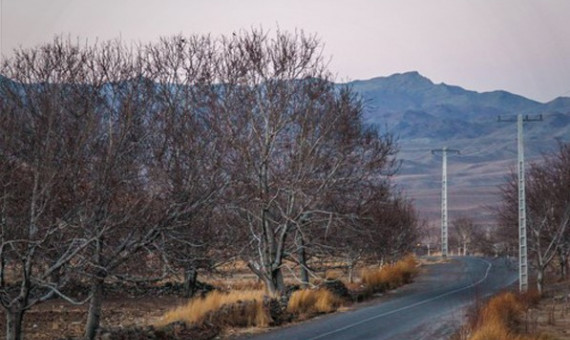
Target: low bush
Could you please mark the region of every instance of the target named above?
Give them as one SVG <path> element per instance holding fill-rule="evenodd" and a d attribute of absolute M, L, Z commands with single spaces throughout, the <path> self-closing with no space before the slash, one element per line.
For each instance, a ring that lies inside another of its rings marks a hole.
<path fill-rule="evenodd" d="M 537 301 L 538 295 L 532 292 L 523 294 L 517 294 L 510 292 L 506 292 L 490 299 L 486 304 L 481 307 L 475 315 L 475 320 L 472 320 L 472 328 L 470 332 L 469 340 L 533 340 L 548 339 L 544 336 L 540 335 L 525 335 L 520 333 L 523 313 L 528 307 Z"/>
<path fill-rule="evenodd" d="M 497 327 L 502 326 L 507 330 L 514 329 L 518 326 L 521 314 L 523 313 L 523 306 L 517 295 L 511 292 L 507 292 L 491 298 L 487 304 L 482 309 L 480 313 L 479 320 L 479 325 L 492 324 L 497 325 Z"/>
<path fill-rule="evenodd" d="M 227 293 L 214 291 L 202 298 L 196 298 L 191 300 L 186 304 L 168 312 L 157 322 L 156 326 L 163 326 L 180 321 L 190 325 L 195 324 L 199 324 L 208 319 L 215 319 L 216 324 L 223 325 L 243 327 L 255 326 L 262 327 L 269 325 L 271 318 L 263 303 L 266 293 L 261 290 L 250 291 L 234 291 Z"/>
<path fill-rule="evenodd" d="M 316 290 L 308 289 L 298 290 L 293 292 L 289 300 L 287 309 L 289 313 L 308 316 L 311 315 L 325 313 L 329 313 L 337 310 L 343 303 L 343 299 L 337 296 L 324 287 Z"/>
<path fill-rule="evenodd" d="M 380 268 L 366 268 L 361 271 L 361 280 L 368 290 L 374 292 L 381 292 L 399 287 L 412 281 L 413 277 L 418 273 L 418 263 L 414 256 L 410 255 L 393 264 L 384 266 Z"/>

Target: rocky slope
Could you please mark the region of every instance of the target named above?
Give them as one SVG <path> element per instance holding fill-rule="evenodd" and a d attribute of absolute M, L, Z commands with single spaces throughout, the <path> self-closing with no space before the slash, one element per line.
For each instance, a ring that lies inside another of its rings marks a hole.
<path fill-rule="evenodd" d="M 434 224 L 439 224 L 441 167 L 441 157 L 431 154 L 430 150 L 445 147 L 461 150 L 461 155 L 448 158 L 448 178 L 450 219 L 460 215 L 472 216 L 485 223 L 492 223 L 492 208 L 498 201 L 498 187 L 516 164 L 516 123 L 498 122 L 498 116 L 514 120 L 516 113 L 531 116 L 542 114 L 543 122 L 525 123 L 525 154 L 527 162 L 540 161 L 542 154 L 554 151 L 559 141 L 570 141 L 570 98 L 564 97 L 557 98 L 547 103 L 541 103 L 504 91 L 497 91 L 481 93 L 446 84 L 435 84 L 415 71 L 348 83 L 364 98 L 366 106 L 365 118 L 368 123 L 376 125 L 382 132 L 388 132 L 398 137 L 402 167 L 396 180 L 415 201 L 420 211 Z"/>

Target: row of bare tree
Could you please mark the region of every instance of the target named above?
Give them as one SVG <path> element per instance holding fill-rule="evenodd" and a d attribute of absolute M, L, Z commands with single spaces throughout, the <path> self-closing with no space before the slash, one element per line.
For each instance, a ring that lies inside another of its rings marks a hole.
<path fill-rule="evenodd" d="M 293 263 L 300 271 L 300 281 L 306 283 L 312 270 L 309 259 L 329 256 L 344 257 L 353 267 L 362 257 L 395 258 L 410 250 L 416 239 L 417 216 L 411 203 L 391 186 L 390 177 L 396 169 L 396 147 L 392 138 L 362 124 L 363 103 L 350 89 L 334 85 L 322 59 L 322 46 L 318 39 L 300 32 L 268 34 L 258 29 L 216 39 L 209 36 L 171 37 L 154 44 L 129 46 L 118 41 L 87 45 L 61 40 L 36 48 L 18 50 L 1 65 L 0 97 L 0 301 L 6 315 L 7 340 L 22 339 L 22 322 L 26 309 L 56 296 L 72 303 L 90 303 L 84 338 L 93 340 L 99 326 L 105 283 L 111 280 L 158 280 L 183 270 L 190 292 L 198 270 L 209 268 L 229 259 L 242 259 L 265 284 L 269 292 L 278 293 L 284 289 L 283 271 Z M 90 294 L 84 302 L 68 294 L 68 287 L 77 282 L 90 284 Z"/>
<path fill-rule="evenodd" d="M 504 251 L 501 247 L 493 227 L 483 221 L 478 221 L 470 215 L 466 214 L 460 214 L 450 221 L 450 225 L 448 239 L 449 249 L 451 253 L 459 256 L 476 255 L 492 256 L 505 255 Z M 423 226 L 422 243 L 418 244 L 423 248 L 417 251 L 422 254 L 431 254 L 431 252 L 439 252 L 441 244 L 441 226 L 427 225 Z"/>
<path fill-rule="evenodd" d="M 570 254 L 570 144 L 561 143 L 557 152 L 544 156 L 543 162 L 532 163 L 526 177 L 527 228 L 528 256 L 537 274 L 536 280 L 538 292 L 542 292 L 544 287 L 545 271 L 550 267 L 554 267 L 554 259 L 558 260 L 557 268 L 561 279 L 568 279 L 568 258 Z M 506 184 L 502 186 L 502 204 L 499 210 L 499 221 L 502 228 L 499 233 L 499 240 L 510 246 L 511 249 L 518 249 L 518 191 L 516 174 L 512 174 Z"/>

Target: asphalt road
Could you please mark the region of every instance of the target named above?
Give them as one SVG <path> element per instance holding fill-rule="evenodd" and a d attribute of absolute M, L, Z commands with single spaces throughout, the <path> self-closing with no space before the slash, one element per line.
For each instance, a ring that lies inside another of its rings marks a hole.
<path fill-rule="evenodd" d="M 514 283 L 517 279 L 517 273 L 512 264 L 505 259 L 486 259 L 471 257 L 456 257 L 448 263 L 425 266 L 425 272 L 418 277 L 415 282 L 385 296 L 350 311 L 328 315 L 299 324 L 279 329 L 251 337 L 248 339 L 263 340 L 283 339 L 290 340 L 298 339 L 307 340 L 328 339 L 326 340 L 375 339 L 388 340 L 445 339 L 455 331 L 461 324 L 466 308 L 479 299 L 489 296 Z"/>

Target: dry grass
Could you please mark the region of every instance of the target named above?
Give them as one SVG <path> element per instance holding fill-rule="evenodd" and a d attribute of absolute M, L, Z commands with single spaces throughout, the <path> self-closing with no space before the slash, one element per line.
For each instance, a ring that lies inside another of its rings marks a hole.
<path fill-rule="evenodd" d="M 288 303 L 288 311 L 293 314 L 300 315 L 311 315 L 323 313 L 328 313 L 336 311 L 342 304 L 343 300 L 326 289 L 319 289 L 315 290 L 307 289 L 303 289 L 294 292 L 291 296 Z"/>
<path fill-rule="evenodd" d="M 513 329 L 517 327 L 518 320 L 523 312 L 523 305 L 517 296 L 511 292 L 507 292 L 494 297 L 482 308 L 479 322 L 482 324 L 494 324 L 502 326 L 506 329 Z"/>
<path fill-rule="evenodd" d="M 223 282 L 212 282 L 229 292 L 214 291 L 202 298 L 194 298 L 184 305 L 165 313 L 154 325 L 160 327 L 180 321 L 190 325 L 195 324 L 200 324 L 207 321 L 223 327 L 266 327 L 273 321 L 268 310 L 263 304 L 266 293 L 263 289 L 263 283 L 254 279 L 245 279 L 243 277 L 239 280 L 230 280 Z M 294 292 L 291 296 L 288 303 L 287 311 L 303 319 L 317 314 L 335 312 L 346 301 L 325 288 L 313 290 L 307 289 Z M 390 289 L 398 287 L 411 281 L 417 270 L 418 263 L 413 256 L 409 256 L 394 264 L 379 269 L 364 271 L 362 280 L 364 284 L 374 288 Z M 338 277 L 339 271 L 327 271 L 327 277 Z"/>
<path fill-rule="evenodd" d="M 271 319 L 267 311 L 263 306 L 263 300 L 266 293 L 261 290 L 251 290 L 249 291 L 233 291 L 229 293 L 214 291 L 203 298 L 196 298 L 191 300 L 185 305 L 177 308 L 166 313 L 156 324 L 156 326 L 164 326 L 174 322 L 181 321 L 187 324 L 198 324 L 205 320 L 211 313 L 219 310 L 224 306 L 240 304 L 241 308 L 230 308 L 223 316 L 224 319 L 216 319 L 219 323 L 232 326 L 244 326 L 249 327 L 253 326 L 262 327 L 266 327 L 270 323 Z"/>
<path fill-rule="evenodd" d="M 472 323 L 473 327 L 469 340 L 534 340 L 547 339 L 547 337 L 540 335 L 533 336 L 521 334 L 519 331 L 521 327 L 523 313 L 528 308 L 529 304 L 533 303 L 537 300 L 536 293 L 529 293 L 522 295 L 517 295 L 511 292 L 506 292 L 490 299 L 487 304 L 480 308 Z"/>
<path fill-rule="evenodd" d="M 409 255 L 394 264 L 385 266 L 381 268 L 366 268 L 361 271 L 361 281 L 367 288 L 369 290 L 373 292 L 381 292 L 399 287 L 412 281 L 413 277 L 418 273 L 418 267 L 417 269 L 418 262 L 414 256 Z"/>
<path fill-rule="evenodd" d="M 213 280 L 209 281 L 210 284 L 223 290 L 230 291 L 256 291 L 264 289 L 264 284 L 261 280 L 255 279 L 236 279 L 232 280 L 228 279 L 223 280 L 219 279 L 220 280 Z"/>
<path fill-rule="evenodd" d="M 344 274 L 342 270 L 338 269 L 329 269 L 325 271 L 325 279 L 328 280 L 339 280 L 343 278 Z"/>

